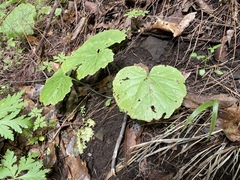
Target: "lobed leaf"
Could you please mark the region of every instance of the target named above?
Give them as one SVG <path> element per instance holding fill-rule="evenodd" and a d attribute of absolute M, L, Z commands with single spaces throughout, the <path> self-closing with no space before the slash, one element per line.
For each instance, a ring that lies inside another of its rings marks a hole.
<path fill-rule="evenodd" d="M 133 119 L 143 120 L 149 122 L 153 120 L 153 119 L 158 120 L 164 115 L 164 118 L 169 118 L 172 114 L 176 108 L 180 107 L 184 98 L 186 94 L 186 88 L 184 84 L 184 78 L 182 74 L 176 69 L 172 67 L 168 66 L 159 65 L 152 68 L 152 69 L 148 75 L 147 70 L 139 66 L 126 67 L 119 71 L 114 80 L 113 85 L 114 97 L 121 111 L 126 113 Z"/>
<path fill-rule="evenodd" d="M 17 93 L 12 96 L 8 95 L 8 97 L 1 100 L 0 103 L 0 135 L 4 137 L 6 139 L 14 140 L 13 131 L 13 130 L 19 133 L 22 133 L 22 128 L 26 128 L 32 124 L 30 124 L 30 120 L 29 118 L 25 118 L 25 116 L 21 116 L 17 117 L 19 113 L 24 106 L 24 104 L 26 103 L 22 102 L 21 94 L 22 96 L 23 92 L 22 90 L 21 92 Z"/>
<path fill-rule="evenodd" d="M 1 179 L 11 177 L 11 179 L 20 179 L 31 180 L 46 179 L 45 174 L 50 171 L 47 169 L 41 170 L 42 166 L 42 163 L 34 160 L 33 157 L 33 155 L 29 154 L 27 158 L 23 157 L 21 157 L 18 165 L 16 164 L 15 164 L 17 159 L 13 151 L 7 150 L 4 156 L 1 165 L 2 163 L 2 167 L 0 167 L 0 177 Z"/>
<path fill-rule="evenodd" d="M 77 77 L 79 80 L 87 76 L 88 75 L 92 75 L 98 71 L 100 69 L 106 67 L 108 63 L 113 61 L 113 51 L 107 48 L 116 43 L 120 43 L 121 41 L 125 39 L 125 33 L 118 30 L 106 30 L 88 39 L 79 49 L 72 53 L 72 56 L 67 56 L 65 61 L 63 62 L 62 67 L 63 72 L 66 73 L 77 68 Z"/>

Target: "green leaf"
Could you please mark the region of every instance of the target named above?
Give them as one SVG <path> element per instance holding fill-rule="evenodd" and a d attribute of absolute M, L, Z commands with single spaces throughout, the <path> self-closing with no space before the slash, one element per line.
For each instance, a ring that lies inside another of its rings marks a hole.
<path fill-rule="evenodd" d="M 220 76 L 224 74 L 221 70 L 217 69 L 214 71 L 217 75 L 219 75 Z"/>
<path fill-rule="evenodd" d="M 16 7 L 6 18 L 3 22 L 1 27 L 1 31 L 6 34 L 9 38 L 13 37 L 17 37 L 19 36 L 21 37 L 25 35 L 30 35 L 34 33 L 33 29 L 35 21 L 34 20 L 37 14 L 34 6 L 28 3 L 26 4 L 22 3 Z"/>
<path fill-rule="evenodd" d="M 16 155 L 15 157 L 13 151 L 7 150 L 4 156 L 3 157 L 1 164 L 5 166 L 4 167 L 0 167 L 0 179 L 2 179 L 11 176 L 9 177 L 14 177 L 16 173 L 18 168 L 17 167 L 16 165 L 13 165 L 16 161 L 17 160 Z"/>
<path fill-rule="evenodd" d="M 21 110 L 24 106 L 24 104 L 26 103 L 22 102 L 21 96 L 23 92 L 23 91 L 11 96 L 9 94 L 8 97 L 1 100 L 0 103 L 0 135 L 4 137 L 6 139 L 14 140 L 13 131 L 13 130 L 19 133 L 22 133 L 22 128 L 27 128 L 29 125 L 30 127 L 30 120 L 29 118 L 25 118 L 25 116 L 21 116 L 17 117 L 17 116 Z"/>
<path fill-rule="evenodd" d="M 218 44 L 214 46 L 207 49 L 212 53 L 214 53 L 215 50 L 222 46 L 222 44 Z"/>
<path fill-rule="evenodd" d="M 27 158 L 23 157 L 21 157 L 21 158 L 18 165 L 16 164 L 15 164 L 17 159 L 13 152 L 14 151 L 7 150 L 4 156 L 1 165 L 2 163 L 2 167 L 0 167 L 0 177 L 1 179 L 9 177 L 11 177 L 11 179 L 18 179 L 31 180 L 46 179 L 45 174 L 50 171 L 47 169 L 41 170 L 42 166 L 42 163 L 34 160 L 34 156 L 31 154 L 29 154 Z"/>
<path fill-rule="evenodd" d="M 64 73 L 66 73 L 77 68 L 78 66 L 77 73 L 77 77 L 79 80 L 87 76 L 88 75 L 92 75 L 98 71 L 100 69 L 106 67 L 108 63 L 113 61 L 113 51 L 107 48 L 116 43 L 120 43 L 121 41 L 125 39 L 125 33 L 118 30 L 106 30 L 92 37 L 85 42 L 79 49 L 72 53 L 72 56 L 67 56 L 65 61 L 63 62 L 62 67 Z"/>
<path fill-rule="evenodd" d="M 204 69 L 200 69 L 199 71 L 199 75 L 202 76 L 204 76 L 206 72 L 206 70 Z"/>
<path fill-rule="evenodd" d="M 219 101 L 218 100 L 214 100 L 213 102 L 212 115 L 210 128 L 209 137 L 210 137 L 215 127 L 217 119 L 219 105 Z"/>
<path fill-rule="evenodd" d="M 40 96 L 40 101 L 44 103 L 45 106 L 51 104 L 55 105 L 55 104 L 64 99 L 65 95 L 70 92 L 70 89 L 72 85 L 72 79 L 64 74 L 62 70 L 60 68 L 52 77 L 47 80 L 45 85 L 41 91 Z"/>
<path fill-rule="evenodd" d="M 193 121 L 195 117 L 196 117 L 202 112 L 208 108 L 212 106 L 213 106 L 213 102 L 211 100 L 210 102 L 206 102 L 202 104 L 197 108 L 196 108 L 192 114 L 191 114 L 187 120 L 184 125 L 184 129 L 185 129 L 187 125 Z"/>
<path fill-rule="evenodd" d="M 184 98 L 186 94 L 186 88 L 184 82 L 185 81 L 183 75 L 178 70 L 173 67 L 169 66 L 158 65 L 158 66 L 153 67 L 149 74 L 146 70 L 138 66 L 126 67 L 119 71 L 114 80 L 113 85 L 114 97 L 121 111 L 125 112 L 133 119 L 143 120 L 149 122 L 153 120 L 153 119 L 157 120 L 161 118 L 165 114 L 164 118 L 169 118 L 175 110 L 181 105 Z"/>

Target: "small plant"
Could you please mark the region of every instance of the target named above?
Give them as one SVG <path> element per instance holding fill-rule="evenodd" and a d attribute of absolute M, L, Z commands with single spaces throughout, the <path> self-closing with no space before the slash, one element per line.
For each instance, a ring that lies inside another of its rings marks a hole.
<path fill-rule="evenodd" d="M 83 127 L 76 132 L 77 138 L 77 145 L 79 153 L 82 154 L 84 150 L 87 146 L 86 147 L 86 143 L 90 141 L 94 134 L 94 132 L 92 128 L 95 126 L 95 122 L 91 119 L 85 120 L 83 118 Z"/>
<path fill-rule="evenodd" d="M 5 98 L 0 101 L 0 135 L 7 139 L 14 140 L 14 132 L 23 133 L 22 129 L 25 130 L 33 126 L 30 117 L 22 116 L 19 115 L 20 111 L 24 108 L 25 103 L 23 101 L 21 97 L 24 91 L 15 94 L 11 96 L 9 95 Z M 7 150 L 2 160 L 0 168 L 0 179 L 8 178 L 15 179 L 46 179 L 45 174 L 50 171 L 46 169 L 41 171 L 42 166 L 41 162 L 38 162 L 33 159 L 36 156 L 29 154 L 27 158 L 21 157 L 17 165 L 17 159 L 15 155 L 14 157 L 14 152 Z M 35 123 L 35 127 L 39 127 L 43 125 L 39 119 L 39 123 Z M 35 116 L 38 115 L 38 110 L 34 110 L 31 115 Z"/>
<path fill-rule="evenodd" d="M 222 44 L 217 44 L 219 45 L 216 45 L 207 49 L 209 50 L 209 55 L 199 55 L 196 53 L 195 52 L 191 53 L 190 57 L 191 57 L 195 58 L 199 60 L 203 63 L 204 63 L 204 68 L 203 68 L 199 70 L 199 74 L 200 76 L 204 76 L 206 72 L 206 68 L 208 68 L 209 67 L 208 62 L 212 56 L 212 55 L 217 48 L 218 50 L 219 46 L 220 48 Z M 215 67 L 215 71 L 214 72 L 218 75 L 222 75 L 223 73 L 223 72 L 216 68 Z"/>
<path fill-rule="evenodd" d="M 0 27 L 0 32 L 2 32 L 8 36 L 10 38 L 18 37 L 22 37 L 25 35 L 30 35 L 34 33 L 33 31 L 34 23 L 35 25 L 35 20 L 37 13 L 34 6 L 28 3 L 22 3 L 15 8 L 13 10 L 5 19 Z"/>
<path fill-rule="evenodd" d="M 65 56 L 64 52 L 59 53 L 57 56 L 53 56 L 54 61 L 58 63 L 62 63 L 66 60 L 66 56 Z"/>
<path fill-rule="evenodd" d="M 55 104 L 60 101 L 65 97 L 68 92 L 69 94 L 72 84 L 72 78 L 68 76 L 69 72 L 76 69 L 77 75 L 77 79 L 80 80 L 89 75 L 95 74 L 98 70 L 107 66 L 109 62 L 113 62 L 113 52 L 108 47 L 116 43 L 120 43 L 121 41 L 125 39 L 125 33 L 118 30 L 109 30 L 100 33 L 92 37 L 85 42 L 79 49 L 72 53 L 72 56 L 66 56 L 63 61 L 61 68 L 56 71 L 52 77 L 47 80 L 45 85 L 42 90 L 40 96 L 40 101 L 44 103 L 44 105 Z"/>
<path fill-rule="evenodd" d="M 212 115 L 210 128 L 209 137 L 210 137 L 215 127 L 217 119 L 219 103 L 218 100 L 214 100 L 212 101 L 206 102 L 202 104 L 197 108 L 194 111 L 189 117 L 185 123 L 184 128 L 185 129 L 187 125 L 191 123 L 199 114 L 205 110 L 210 107 L 212 107 Z"/>
<path fill-rule="evenodd" d="M 149 122 L 155 119 L 156 120 L 160 119 L 165 113 L 164 118 L 169 118 L 175 110 L 181 105 L 186 93 L 185 81 L 183 75 L 174 67 L 161 65 L 153 67 L 150 73 L 147 67 L 142 64 L 136 66 L 126 67 L 118 72 L 113 82 L 113 95 L 121 111 L 126 113 L 131 116 L 132 119 L 144 120 Z M 77 74 L 77 79 L 80 80 L 88 75 L 92 75 L 97 72 L 101 68 L 105 67 L 109 62 L 113 61 L 113 53 L 108 47 L 115 43 L 118 43 L 125 39 L 125 33 L 117 30 L 108 30 L 94 36 L 88 40 L 77 50 L 71 56 L 67 56 L 61 67 L 52 77 L 47 80 L 45 85 L 40 94 L 40 100 L 46 105 L 51 104 L 55 104 L 64 98 L 69 91 L 72 84 L 72 78 L 67 75 L 71 70 L 76 70 Z"/>
<path fill-rule="evenodd" d="M 47 173 L 51 170 L 47 169 L 41 170 L 42 166 L 42 162 L 35 161 L 34 159 L 36 156 L 37 155 L 29 154 L 28 153 L 28 157 L 21 157 L 18 163 L 17 162 L 17 157 L 15 156 L 13 151 L 7 150 L 1 162 L 0 171 L 0 179 L 6 179 L 4 178 L 11 179 L 18 179 L 31 180 L 46 179 L 46 173 Z"/>
<path fill-rule="evenodd" d="M 129 18 L 137 18 L 139 16 L 144 16 L 149 13 L 149 11 L 145 11 L 136 9 L 131 10 L 133 11 L 128 12 L 125 14 L 123 15 Z"/>
<path fill-rule="evenodd" d="M 40 66 L 39 70 L 42 71 L 47 70 L 49 72 L 53 71 L 52 70 L 52 62 L 50 62 L 44 61 L 42 66 Z"/>
<path fill-rule="evenodd" d="M 11 96 L 9 94 L 8 97 L 1 100 L 0 103 L 0 135 L 4 137 L 6 139 L 14 140 L 13 131 L 13 130 L 19 133 L 22 133 L 22 128 L 26 128 L 30 127 L 32 123 L 31 122 L 30 118 L 23 116 L 18 116 L 20 112 L 23 108 L 25 103 L 22 101 L 21 96 L 23 93 L 23 91 Z"/>

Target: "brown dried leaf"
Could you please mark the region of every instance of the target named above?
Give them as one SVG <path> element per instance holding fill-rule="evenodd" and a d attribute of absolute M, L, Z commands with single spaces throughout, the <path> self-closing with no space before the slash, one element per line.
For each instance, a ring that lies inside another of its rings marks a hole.
<path fill-rule="evenodd" d="M 216 61 L 220 62 L 224 62 L 226 59 L 228 53 L 226 48 L 224 44 L 221 45 L 221 46 L 214 51 L 214 57 Z"/>
<path fill-rule="evenodd" d="M 192 93 L 190 93 L 186 95 L 183 102 L 183 105 L 188 108 L 192 108 L 194 109 L 196 108 L 203 103 L 214 100 L 215 99 L 219 100 L 219 107 L 222 108 L 226 108 L 231 106 L 237 102 L 238 101 L 237 99 L 226 94 L 212 95 L 200 95 Z"/>
<path fill-rule="evenodd" d="M 182 33 L 180 31 L 180 28 L 178 24 L 176 23 L 166 21 L 159 18 L 157 20 L 152 26 L 153 29 L 159 29 L 164 31 L 173 33 L 174 35 Z M 176 37 L 175 35 L 174 37 Z"/>
<path fill-rule="evenodd" d="M 189 25 L 194 19 L 196 14 L 196 12 L 191 12 L 193 13 L 190 13 L 185 16 L 184 16 L 183 20 L 179 23 L 180 30 L 179 31 L 180 33 L 179 34 L 175 33 L 174 36 L 175 37 L 180 35 Z"/>
<path fill-rule="evenodd" d="M 85 4 L 86 9 L 89 10 L 91 11 L 89 12 L 96 14 L 98 12 L 98 8 L 97 4 L 89 1 L 86 1 Z"/>
<path fill-rule="evenodd" d="M 218 122 L 217 124 L 219 128 L 222 128 L 225 134 L 230 141 L 235 142 L 237 141 L 240 142 L 240 110 L 239 106 L 234 105 L 219 112 L 219 117 Z"/>
<path fill-rule="evenodd" d="M 194 13 L 190 13 L 185 16 L 184 17 L 179 24 L 174 22 L 171 22 L 158 18 L 154 24 L 152 26 L 153 29 L 159 29 L 168 32 L 172 32 L 174 37 L 181 35 L 181 34 L 189 25 L 194 19 L 196 14 L 196 12 L 192 12 Z"/>
<path fill-rule="evenodd" d="M 140 143 L 140 136 L 143 130 L 143 128 L 142 127 L 138 128 L 134 128 L 134 126 L 130 128 L 131 127 L 127 126 L 125 131 L 124 146 L 124 152 L 125 160 L 127 161 L 131 158 L 131 154 L 135 148 L 132 146 L 134 146 Z M 139 126 L 139 124 L 134 124 L 135 126 Z"/>
<path fill-rule="evenodd" d="M 35 37 L 30 35 L 27 35 L 26 37 L 28 42 L 31 44 L 34 44 L 36 47 L 38 45 L 39 41 L 40 40 Z"/>
<path fill-rule="evenodd" d="M 56 71 L 62 66 L 58 63 L 54 62 L 53 61 L 51 66 L 54 71 Z"/>
<path fill-rule="evenodd" d="M 66 163 L 68 167 L 68 178 L 66 179 L 83 180 L 90 180 L 90 176 L 88 172 L 88 170 L 86 166 L 86 163 L 80 159 L 80 156 L 72 157 L 68 156 L 67 158 L 66 156 Z"/>
<path fill-rule="evenodd" d="M 197 6 L 199 6 L 201 10 L 205 12 L 210 14 L 213 13 L 213 9 L 211 5 L 209 5 L 205 2 L 202 0 L 196 0 L 195 2 Z"/>
<path fill-rule="evenodd" d="M 230 47 L 231 40 L 233 36 L 234 32 L 234 30 L 228 30 L 227 33 L 227 35 L 222 37 L 221 39 L 221 43 L 222 45 L 214 51 L 214 56 L 216 60 L 220 62 L 225 62 L 223 61 L 227 59 L 224 58 L 226 58 L 228 53 L 227 50 L 227 42 Z"/>

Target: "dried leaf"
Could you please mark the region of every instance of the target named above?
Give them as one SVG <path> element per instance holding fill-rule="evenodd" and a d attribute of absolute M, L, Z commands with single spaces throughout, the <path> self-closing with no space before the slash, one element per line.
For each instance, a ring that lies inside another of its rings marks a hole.
<path fill-rule="evenodd" d="M 227 37 L 228 44 L 230 47 L 231 41 L 231 40 L 234 34 L 234 30 L 229 29 L 228 31 L 227 29 L 227 34 L 226 38 Z"/>
<path fill-rule="evenodd" d="M 91 11 L 89 12 L 96 14 L 98 12 L 98 8 L 97 4 L 89 1 L 86 1 L 85 4 L 86 9 L 89 10 Z"/>
<path fill-rule="evenodd" d="M 26 36 L 28 42 L 37 46 L 39 42 L 39 41 L 36 37 L 29 35 Z"/>
<path fill-rule="evenodd" d="M 219 107 L 222 108 L 226 108 L 231 106 L 237 102 L 238 101 L 237 99 L 226 94 L 212 95 L 201 95 L 190 93 L 186 95 L 183 102 L 183 105 L 188 108 L 192 108 L 194 109 L 196 108 L 203 103 L 214 100 L 219 100 Z"/>
<path fill-rule="evenodd" d="M 47 149 L 46 147 L 46 153 L 43 157 L 43 162 L 45 167 L 52 168 L 56 162 L 57 160 L 56 152 L 55 147 L 56 144 L 54 143 L 49 141 L 46 145 Z"/>
<path fill-rule="evenodd" d="M 218 122 L 217 124 L 219 128 L 222 128 L 225 134 L 230 141 L 235 142 L 237 141 L 240 142 L 240 110 L 239 106 L 234 105 L 219 112 L 219 117 Z"/>
<path fill-rule="evenodd" d="M 159 29 L 164 31 L 173 33 L 174 35 L 176 34 L 180 34 L 181 32 L 180 33 L 180 28 L 178 24 L 176 23 L 169 22 L 161 19 L 159 17 L 156 22 L 153 24 L 152 29 Z M 174 37 L 176 37 L 175 35 Z"/>
<path fill-rule="evenodd" d="M 220 62 L 225 62 L 223 61 L 227 59 L 224 58 L 226 58 L 228 53 L 227 50 L 227 42 L 230 47 L 231 40 L 233 36 L 234 32 L 234 30 L 228 30 L 227 33 L 227 35 L 222 37 L 221 39 L 221 43 L 222 45 L 214 51 L 214 56 L 216 60 Z"/>
<path fill-rule="evenodd" d="M 68 166 L 68 177 L 67 179 L 84 180 L 90 180 L 90 176 L 88 172 L 88 170 L 86 166 L 86 163 L 80 159 L 80 156 L 72 157 L 68 156 L 67 158 L 66 156 L 66 163 Z"/>
<path fill-rule="evenodd" d="M 199 6 L 201 10 L 205 12 L 210 14 L 213 13 L 213 9 L 211 5 L 209 5 L 205 2 L 202 0 L 196 0 L 195 2 L 197 6 Z"/>
<path fill-rule="evenodd" d="M 61 65 L 58 63 L 54 62 L 53 61 L 51 66 L 54 71 L 57 71 L 60 67 Z"/>
<path fill-rule="evenodd" d="M 194 13 L 190 13 L 185 16 L 184 16 L 183 20 L 179 23 L 180 31 L 179 29 L 180 33 L 180 34 L 175 33 L 174 37 L 179 36 L 189 25 L 194 19 L 196 14 L 196 12 L 192 12 Z"/>
<path fill-rule="evenodd" d="M 127 161 L 131 158 L 131 154 L 135 148 L 132 146 L 134 146 L 140 143 L 140 136 L 143 130 L 144 129 L 138 124 L 134 124 L 134 126 L 130 128 L 131 127 L 127 126 L 125 131 L 124 146 L 124 152 L 125 160 Z M 133 127 L 136 126 L 137 128 Z M 140 128 L 138 127 L 140 126 Z"/>
<path fill-rule="evenodd" d="M 194 19 L 196 14 L 196 12 L 192 12 L 194 13 L 190 13 L 185 16 L 184 17 L 178 25 L 178 23 L 166 21 L 159 18 L 156 21 L 153 25 L 152 28 L 155 29 L 159 29 L 168 32 L 172 32 L 174 37 L 176 37 L 180 35 L 189 25 Z"/>
<path fill-rule="evenodd" d="M 224 62 L 226 59 L 224 58 L 226 58 L 228 53 L 226 49 L 225 45 L 222 44 L 221 46 L 214 51 L 214 57 L 216 61 L 220 62 Z"/>

